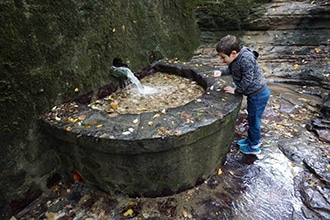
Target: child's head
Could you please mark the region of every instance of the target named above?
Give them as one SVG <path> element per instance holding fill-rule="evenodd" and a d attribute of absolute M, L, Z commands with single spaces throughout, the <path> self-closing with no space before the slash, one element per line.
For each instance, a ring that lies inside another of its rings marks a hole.
<path fill-rule="evenodd" d="M 216 50 L 218 53 L 222 53 L 228 55 L 229 57 L 233 50 L 234 50 L 238 53 L 240 52 L 241 48 L 241 47 L 235 36 L 230 35 L 226 35 L 228 36 L 223 37 L 219 42 L 216 47 Z"/>
<path fill-rule="evenodd" d="M 230 64 L 240 51 L 241 49 L 241 47 L 235 36 L 230 35 L 226 35 L 228 36 L 223 37 L 217 45 L 216 48 L 216 50 L 221 58 L 222 59 L 223 59 L 225 63 Z"/>

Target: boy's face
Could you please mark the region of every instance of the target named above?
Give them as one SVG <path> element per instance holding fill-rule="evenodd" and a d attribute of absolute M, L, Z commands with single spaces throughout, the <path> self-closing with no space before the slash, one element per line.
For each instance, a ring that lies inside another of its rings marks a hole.
<path fill-rule="evenodd" d="M 238 53 L 236 51 L 232 51 L 230 55 L 229 56 L 223 53 L 220 53 L 218 54 L 219 58 L 223 60 L 223 62 L 227 64 L 228 65 L 237 57 Z"/>

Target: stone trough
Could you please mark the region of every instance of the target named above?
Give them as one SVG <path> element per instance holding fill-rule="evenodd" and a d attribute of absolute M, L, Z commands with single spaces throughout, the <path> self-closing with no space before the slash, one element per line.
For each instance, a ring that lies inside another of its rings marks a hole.
<path fill-rule="evenodd" d="M 70 175 L 74 170 L 80 173 L 86 186 L 112 193 L 124 193 L 131 196 L 139 196 L 152 197 L 168 195 L 191 188 L 201 183 L 217 170 L 225 159 L 234 135 L 235 123 L 240 107 L 242 97 L 223 93 L 221 88 L 232 83 L 231 77 L 214 77 L 212 70 L 205 67 L 194 68 L 186 66 L 158 64 L 136 75 L 140 77 L 157 72 L 174 74 L 194 80 L 205 89 L 204 94 L 185 105 L 170 109 L 166 109 L 166 112 L 150 112 L 138 114 L 120 114 L 114 117 L 103 111 L 95 110 L 87 107 L 94 95 L 99 99 L 113 93 L 113 86 L 106 86 L 95 92 L 82 95 L 75 99 L 45 113 L 41 121 L 42 126 L 47 135 L 48 142 L 56 151 L 60 157 L 63 171 Z M 156 113 L 159 117 L 153 117 Z"/>

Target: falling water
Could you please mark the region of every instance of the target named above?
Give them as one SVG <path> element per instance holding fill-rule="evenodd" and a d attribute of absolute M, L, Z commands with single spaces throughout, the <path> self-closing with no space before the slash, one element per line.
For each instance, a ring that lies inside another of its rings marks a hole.
<path fill-rule="evenodd" d="M 138 88 L 138 92 L 141 94 L 146 95 L 150 94 L 154 94 L 158 92 L 157 89 L 147 86 L 142 85 L 142 84 L 139 80 L 129 68 L 125 67 L 114 67 L 113 65 L 113 68 L 114 70 L 119 72 L 127 77 L 131 83 L 133 83 Z"/>

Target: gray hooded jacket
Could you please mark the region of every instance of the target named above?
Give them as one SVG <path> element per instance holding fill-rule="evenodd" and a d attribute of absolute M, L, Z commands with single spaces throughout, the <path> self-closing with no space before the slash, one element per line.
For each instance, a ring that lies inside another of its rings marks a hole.
<path fill-rule="evenodd" d="M 246 96 L 252 96 L 257 94 L 262 91 L 267 87 L 265 79 L 263 75 L 260 67 L 257 61 L 258 54 L 256 51 L 252 51 L 246 47 L 242 47 L 242 48 L 238 55 L 229 65 L 225 70 L 222 70 L 222 75 L 232 75 L 235 86 L 236 84 L 235 94 L 242 94 Z"/>

